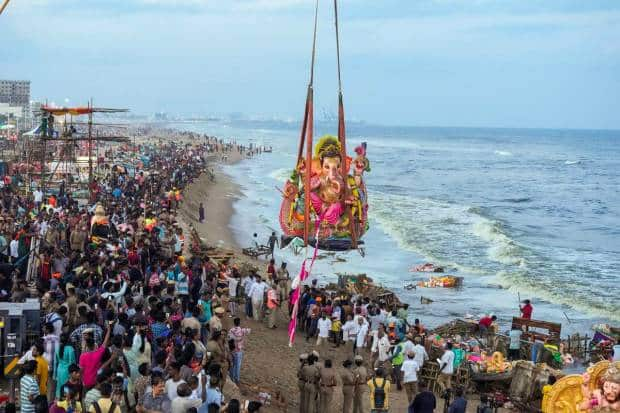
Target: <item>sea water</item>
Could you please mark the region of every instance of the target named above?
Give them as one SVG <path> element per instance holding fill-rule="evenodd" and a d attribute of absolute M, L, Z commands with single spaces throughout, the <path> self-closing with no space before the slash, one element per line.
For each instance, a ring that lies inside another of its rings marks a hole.
<path fill-rule="evenodd" d="M 393 290 L 411 306 L 411 317 L 432 325 L 468 315 L 496 314 L 504 327 L 518 311 L 519 298 L 533 300 L 534 318 L 563 323 L 563 332 L 583 332 L 598 322 L 619 323 L 620 316 L 620 131 L 592 131 L 382 127 L 359 124 L 348 125 L 347 145 L 349 154 L 362 142 L 367 142 L 371 171 L 365 175 L 369 196 L 370 229 L 365 236 L 365 258 L 355 251 L 325 257 L 316 263 L 312 275 L 322 281 L 335 281 L 335 273 L 366 273 L 377 282 Z M 282 188 L 296 162 L 299 139 L 298 125 L 272 122 L 211 123 L 176 126 L 248 144 L 272 146 L 274 150 L 225 169 L 241 187 L 243 195 L 235 202 L 231 228 L 240 245 L 252 245 L 252 233 L 259 233 L 259 242 L 265 242 L 272 231 L 280 232 L 278 217 Z M 430 277 L 409 272 L 411 266 L 429 261 L 445 267 L 448 274 L 465 277 L 462 289 L 426 288 L 407 290 L 405 286 Z M 292 276 L 297 272 L 304 257 L 278 250 L 275 259 L 287 261 Z M 330 132 L 336 128 L 321 124 L 317 128 L 317 135 Z M 421 295 L 434 301 L 430 304 L 420 304 Z"/>

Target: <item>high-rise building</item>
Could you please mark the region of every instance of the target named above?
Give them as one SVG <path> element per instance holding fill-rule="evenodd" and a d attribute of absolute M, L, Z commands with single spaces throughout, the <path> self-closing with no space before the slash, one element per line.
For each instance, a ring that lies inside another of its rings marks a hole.
<path fill-rule="evenodd" d="M 29 106 L 30 102 L 30 81 L 0 80 L 0 103 L 7 103 L 12 106 L 20 106 L 25 108 Z"/>
<path fill-rule="evenodd" d="M 27 123 L 31 123 L 30 118 L 30 81 L 0 80 L 0 104 L 4 103 L 13 108 L 21 108 L 21 112 L 19 115 L 13 114 L 19 121 L 21 128 L 30 127 Z"/>

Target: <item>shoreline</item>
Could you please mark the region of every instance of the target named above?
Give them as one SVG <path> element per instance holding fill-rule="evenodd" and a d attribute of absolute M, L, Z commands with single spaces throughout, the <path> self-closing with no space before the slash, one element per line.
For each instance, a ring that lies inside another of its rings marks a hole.
<path fill-rule="evenodd" d="M 224 396 L 258 400 L 263 392 L 269 394 L 271 403 L 262 408 L 267 413 L 299 412 L 298 402 L 299 398 L 297 371 L 299 354 L 319 351 L 321 360 L 332 359 L 337 374 L 342 372 L 341 361 L 351 357 L 349 346 L 334 347 L 330 344 L 320 347 L 316 347 L 316 338 L 307 339 L 302 331 L 297 331 L 293 346 L 289 346 L 288 327 L 289 318 L 285 305 L 277 310 L 276 323 L 277 327 L 273 329 L 266 327 L 266 317 L 259 323 L 240 314 L 242 326 L 250 328 L 251 332 L 246 341 L 240 385 L 224 388 Z M 186 227 L 192 226 L 209 246 L 217 247 L 217 251 L 229 253 L 236 264 L 249 264 L 258 268 L 258 273 L 266 276 L 267 260 L 253 258 L 242 254 L 241 248 L 235 240 L 231 221 L 235 211 L 233 205 L 241 194 L 240 185 L 230 176 L 223 171 L 223 166 L 240 162 L 243 158 L 238 156 L 224 163 L 218 160 L 214 166 L 215 174 L 215 183 L 210 180 L 208 174 L 203 174 L 186 188 L 184 200 L 180 207 L 178 216 L 182 225 Z M 390 395 L 390 408 L 394 411 L 407 411 L 408 404 L 405 392 L 393 390 Z M 205 222 L 201 224 L 197 220 L 197 208 L 199 199 L 209 199 L 209 209 L 205 211 Z M 342 411 L 342 391 L 335 391 L 333 399 L 334 411 Z M 467 413 L 474 413 L 477 398 L 475 393 L 468 396 L 471 401 L 467 409 Z M 370 356 L 367 350 L 363 350 L 365 361 L 369 360 Z M 368 391 L 364 396 L 364 403 L 367 408 Z M 444 404 L 437 394 L 438 406 Z M 291 278 L 295 276 L 296 270 L 292 269 Z M 389 290 L 399 299 L 397 292 Z"/>
<path fill-rule="evenodd" d="M 193 226 L 208 245 L 225 249 L 240 251 L 240 247 L 235 240 L 231 226 L 232 218 L 234 214 L 234 202 L 241 196 L 240 187 L 232 178 L 224 172 L 222 166 L 236 164 L 244 159 L 236 152 L 227 162 L 217 161 L 213 166 L 215 178 L 212 182 L 208 173 L 204 173 L 186 189 L 185 198 L 179 210 L 179 214 L 186 223 Z M 198 208 L 201 201 L 205 207 L 205 219 L 203 223 L 198 222 Z"/>
<path fill-rule="evenodd" d="M 222 163 L 218 161 L 216 172 L 216 184 L 206 181 L 206 177 L 202 177 L 193 184 L 187 195 L 195 205 L 194 207 L 183 207 L 185 215 L 198 230 L 210 246 L 220 246 L 239 252 L 244 247 L 252 244 L 251 235 L 245 234 L 247 245 L 241 245 L 235 237 L 236 230 L 233 226 L 235 220 L 235 203 L 247 197 L 241 193 L 242 182 L 237 182 L 241 177 L 223 172 Z M 451 295 L 459 291 L 445 291 L 434 289 L 403 291 L 394 284 L 373 276 L 373 265 L 362 269 L 357 268 L 352 274 L 361 273 L 366 273 L 378 283 L 394 293 L 403 302 L 409 304 L 416 317 L 430 315 L 436 318 L 436 309 L 440 310 L 441 318 L 459 318 L 468 317 L 470 313 L 460 313 L 452 311 L 445 311 L 435 307 L 443 302 L 443 306 L 450 306 Z M 613 321 L 601 316 L 593 316 L 583 311 L 575 310 L 569 311 L 563 308 L 561 304 L 541 300 L 546 313 L 555 312 L 559 317 L 553 321 L 562 324 L 564 334 L 569 334 L 590 332 L 594 324 Z M 207 218 L 205 224 L 199 224 L 196 219 L 199 195 L 191 192 L 203 194 L 210 191 L 209 202 L 216 201 L 218 205 L 206 211 Z M 469 288 L 483 288 L 489 296 L 493 296 L 493 290 L 498 289 L 502 290 L 502 296 L 513 294 L 517 298 L 513 288 L 500 286 L 494 283 L 483 286 L 483 279 L 471 278 Z M 318 271 L 313 274 L 328 283 L 336 281 L 333 272 Z M 420 294 L 433 300 L 436 304 L 430 305 L 420 305 Z M 499 317 L 503 325 L 509 325 L 512 315 L 502 315 L 500 312 Z M 294 257 L 285 258 L 276 251 L 277 260 L 284 259 L 295 266 Z M 482 302 L 478 311 L 482 313 L 498 313 L 492 310 L 485 309 L 486 305 Z M 226 164 L 231 165 L 237 164 L 243 160 L 253 160 L 243 158 L 237 155 L 237 159 L 231 160 Z M 569 312 L 570 321 L 564 318 L 564 310 Z M 427 324 L 431 327 L 435 327 L 443 323 L 439 322 Z M 411 276 L 407 273 L 407 280 L 412 280 Z M 219 237 L 213 237 L 212 233 L 217 233 Z M 242 229 L 241 233 L 249 232 Z M 247 199 L 253 198 L 248 194 Z M 436 275 L 431 273 L 428 277 Z M 292 267 L 294 272 L 296 267 Z"/>

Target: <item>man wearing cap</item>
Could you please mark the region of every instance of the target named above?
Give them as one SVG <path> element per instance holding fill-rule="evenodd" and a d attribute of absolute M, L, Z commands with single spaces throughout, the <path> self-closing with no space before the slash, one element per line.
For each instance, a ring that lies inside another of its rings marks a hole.
<path fill-rule="evenodd" d="M 212 333 L 216 331 L 221 331 L 222 329 L 222 323 L 221 319 L 225 313 L 225 311 L 223 307 L 218 307 L 214 310 L 214 314 L 209 321 L 209 331 Z"/>
<path fill-rule="evenodd" d="M 319 382 L 320 386 L 320 406 L 318 412 L 325 413 L 333 412 L 333 408 L 332 404 L 335 388 L 338 384 L 337 376 L 332 366 L 332 361 L 328 359 L 324 361 L 324 367 L 320 369 L 320 378 Z"/>
<path fill-rule="evenodd" d="M 353 369 L 353 373 L 355 380 L 353 403 L 353 413 L 365 413 L 364 406 L 365 397 L 365 393 L 367 388 L 367 381 L 369 377 L 368 372 L 366 368 L 363 364 L 363 357 L 360 355 L 356 355 L 354 359 L 355 366 Z"/>
<path fill-rule="evenodd" d="M 350 359 L 346 359 L 343 363 L 344 370 L 340 373 L 340 377 L 342 385 L 343 399 L 343 406 L 342 413 L 350 413 L 352 405 L 353 400 L 353 396 L 355 384 L 355 376 L 352 369 L 353 363 Z"/>
<path fill-rule="evenodd" d="M 317 413 L 318 403 L 318 385 L 320 377 L 320 370 L 315 363 L 319 358 L 313 353 L 308 358 L 306 364 L 301 367 L 301 378 L 304 383 L 304 394 L 305 392 L 303 411 L 305 413 Z"/>
<path fill-rule="evenodd" d="M 287 269 L 287 263 L 282 261 L 281 267 L 276 271 L 277 283 L 278 291 L 280 295 L 280 304 L 281 304 L 288 299 L 290 289 L 289 286 L 290 279 L 290 275 Z"/>
<path fill-rule="evenodd" d="M 305 380 L 302 374 L 302 370 L 306 363 L 308 359 L 308 353 L 304 353 L 299 356 L 300 365 L 299 365 L 297 373 L 299 392 L 300 395 L 299 408 L 300 413 L 306 413 L 306 395 L 304 385 L 305 387 Z"/>

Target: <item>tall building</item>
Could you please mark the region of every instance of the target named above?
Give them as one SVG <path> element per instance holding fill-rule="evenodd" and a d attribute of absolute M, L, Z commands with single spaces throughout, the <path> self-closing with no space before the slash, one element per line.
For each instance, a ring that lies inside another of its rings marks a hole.
<path fill-rule="evenodd" d="M 25 123 L 30 123 L 30 81 L 0 80 L 0 104 L 6 104 L 5 108 L 21 108 L 21 113 L 18 115 L 14 113 L 14 110 L 5 110 L 6 114 L 10 114 L 19 119 L 19 126 L 23 127 L 30 127 Z"/>
<path fill-rule="evenodd" d="M 0 80 L 0 103 L 7 103 L 12 106 L 20 106 L 25 108 L 29 106 L 30 102 L 30 81 Z"/>

